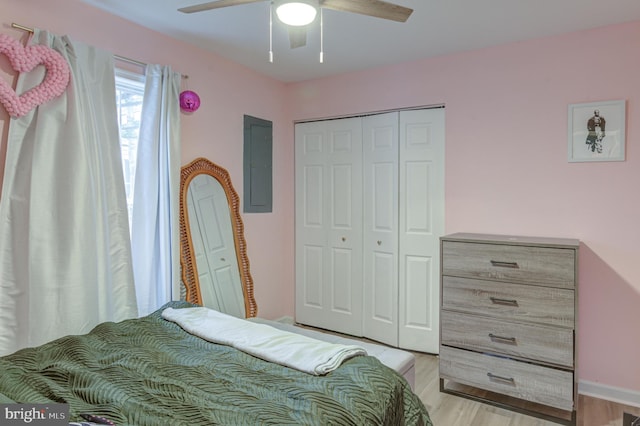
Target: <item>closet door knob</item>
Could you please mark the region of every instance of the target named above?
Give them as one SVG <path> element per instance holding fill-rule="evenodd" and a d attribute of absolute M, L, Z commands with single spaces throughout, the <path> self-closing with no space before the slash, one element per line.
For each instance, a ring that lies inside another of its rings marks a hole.
<path fill-rule="evenodd" d="M 382 243 L 382 241 L 380 240 L 379 241 L 378 239 L 377 244 L 379 247 Z"/>
<path fill-rule="evenodd" d="M 344 243 L 346 241 L 346 237 L 342 237 L 341 239 Z"/>

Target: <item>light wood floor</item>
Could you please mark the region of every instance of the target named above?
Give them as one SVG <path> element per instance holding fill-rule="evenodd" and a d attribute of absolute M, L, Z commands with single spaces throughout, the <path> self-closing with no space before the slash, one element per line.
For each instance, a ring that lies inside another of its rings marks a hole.
<path fill-rule="evenodd" d="M 437 356 L 419 353 L 414 353 L 416 357 L 416 380 L 415 391 L 427 408 L 435 426 L 558 426 L 555 423 L 456 396 L 439 392 L 438 360 Z M 600 399 L 580 395 L 578 405 L 577 426 L 622 426 L 623 412 L 627 412 L 635 415 L 640 416 L 640 408 L 618 404 Z"/>
<path fill-rule="evenodd" d="M 434 426 L 556 426 L 559 424 L 538 418 L 453 395 L 440 392 L 440 388 L 437 356 L 418 352 L 412 352 L 416 358 L 415 392 L 424 403 L 429 413 Z M 640 417 L 640 407 L 624 405 L 579 394 L 577 421 L 577 426 L 622 426 L 624 411 Z M 359 338 L 313 327 L 296 324 L 296 325 L 322 332 L 339 335 L 357 340 L 361 340 L 376 344 L 380 343 L 364 338 Z"/>

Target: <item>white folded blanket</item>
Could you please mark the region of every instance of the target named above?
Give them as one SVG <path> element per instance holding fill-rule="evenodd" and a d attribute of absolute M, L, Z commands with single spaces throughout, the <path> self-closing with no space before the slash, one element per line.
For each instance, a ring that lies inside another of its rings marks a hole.
<path fill-rule="evenodd" d="M 177 324 L 189 333 L 211 342 L 227 345 L 259 358 L 315 375 L 323 375 L 338 368 L 345 360 L 358 355 L 367 355 L 365 349 L 354 345 L 344 345 L 325 342 L 305 336 L 280 330 L 270 326 L 251 322 L 244 319 L 238 318 L 204 307 L 195 307 L 181 309 L 167 308 L 162 313 L 162 317 Z"/>

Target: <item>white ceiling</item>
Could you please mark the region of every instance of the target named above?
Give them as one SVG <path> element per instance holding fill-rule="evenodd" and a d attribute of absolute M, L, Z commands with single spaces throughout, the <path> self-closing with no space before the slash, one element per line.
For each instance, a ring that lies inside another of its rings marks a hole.
<path fill-rule="evenodd" d="M 273 32 L 274 63 L 269 63 L 269 0 L 265 1 L 189 14 L 178 13 L 177 8 L 203 3 L 207 0 L 81 0 L 87 3 L 147 27 L 208 50 L 283 82 L 295 82 L 402 62 L 581 30 L 617 23 L 640 20 L 640 0 L 389 0 L 395 3 L 415 10 L 405 24 L 351 13 L 324 10 L 324 63 L 319 64 L 320 34 L 318 19 L 309 27 L 306 47 L 290 49 L 286 28 L 274 17 Z"/>

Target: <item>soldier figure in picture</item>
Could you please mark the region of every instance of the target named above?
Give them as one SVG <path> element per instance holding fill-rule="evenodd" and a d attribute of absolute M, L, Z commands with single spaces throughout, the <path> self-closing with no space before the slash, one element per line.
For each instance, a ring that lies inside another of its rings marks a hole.
<path fill-rule="evenodd" d="M 595 110 L 593 115 L 587 122 L 587 127 L 588 133 L 587 138 L 585 143 L 589 146 L 589 149 L 593 152 L 602 153 L 602 141 L 605 136 L 605 126 L 606 122 L 604 118 L 600 114 L 599 110 Z"/>

